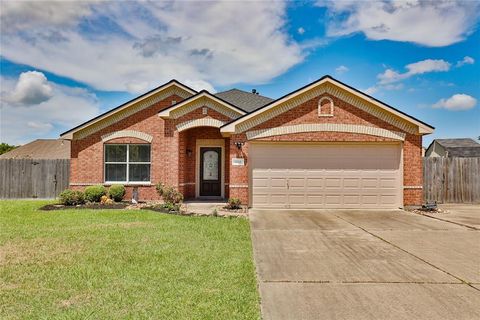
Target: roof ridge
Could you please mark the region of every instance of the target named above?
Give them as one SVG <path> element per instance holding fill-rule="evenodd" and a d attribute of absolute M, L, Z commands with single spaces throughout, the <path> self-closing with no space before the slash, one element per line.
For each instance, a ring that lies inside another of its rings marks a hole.
<path fill-rule="evenodd" d="M 269 97 L 262 95 L 258 93 L 255 93 L 251 92 L 236 88 L 231 88 L 231 89 L 219 92 L 216 93 L 216 94 L 229 92 L 232 91 L 240 91 L 240 92 L 253 95 L 265 98 L 275 100 L 274 98 Z"/>

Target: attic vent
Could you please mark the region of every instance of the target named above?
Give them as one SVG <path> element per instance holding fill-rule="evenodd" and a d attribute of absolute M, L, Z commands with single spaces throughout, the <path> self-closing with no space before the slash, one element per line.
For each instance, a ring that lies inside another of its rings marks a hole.
<path fill-rule="evenodd" d="M 251 93 L 252 91 L 252 95 L 253 94 L 259 95 L 259 93 L 256 89 L 252 89 Z"/>
<path fill-rule="evenodd" d="M 171 105 L 175 105 L 177 102 L 176 100 L 172 100 Z"/>

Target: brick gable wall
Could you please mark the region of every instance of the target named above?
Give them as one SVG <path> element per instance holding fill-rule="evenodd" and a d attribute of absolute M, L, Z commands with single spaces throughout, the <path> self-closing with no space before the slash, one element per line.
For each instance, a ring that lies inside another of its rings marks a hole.
<path fill-rule="evenodd" d="M 271 128 L 275 127 L 308 123 L 325 123 L 348 124 L 371 126 L 407 134 L 403 143 L 403 185 L 409 187 L 404 192 L 404 205 L 417 205 L 422 203 L 423 199 L 422 189 L 417 188 L 423 184 L 422 160 L 421 156 L 422 136 L 410 134 L 374 116 L 331 95 L 325 94 L 308 101 L 296 107 L 250 129 L 248 131 Z M 306 142 L 389 142 L 398 141 L 393 139 L 362 134 L 337 132 L 310 132 L 306 133 L 289 134 L 256 139 L 258 141 Z M 244 187 L 248 184 L 248 165 L 244 167 L 232 167 L 230 177 L 232 187 L 230 192 L 232 196 L 241 198 L 243 202 L 249 202 L 248 188 Z M 333 117 L 326 116 L 318 117 L 318 103 L 324 96 L 332 99 L 334 103 L 334 110 Z M 238 156 L 233 151 L 236 141 L 244 142 L 248 139 L 244 133 L 231 136 L 231 158 Z M 243 154 L 248 164 L 248 142 L 242 149 Z"/>

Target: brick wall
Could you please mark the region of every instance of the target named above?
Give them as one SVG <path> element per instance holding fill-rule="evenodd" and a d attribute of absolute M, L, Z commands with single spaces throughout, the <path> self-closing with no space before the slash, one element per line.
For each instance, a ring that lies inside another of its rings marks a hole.
<path fill-rule="evenodd" d="M 399 132 L 403 132 L 402 130 L 333 96 L 326 94 L 310 100 L 249 130 L 265 129 L 274 127 L 307 123 L 336 123 L 372 126 Z M 386 142 L 397 141 L 392 139 L 361 134 L 334 132 L 312 132 L 283 135 L 258 139 L 262 141 L 307 142 Z M 422 186 L 422 164 L 421 153 L 422 137 L 407 133 L 403 146 L 404 186 Z M 232 167 L 230 175 L 231 186 L 242 186 L 248 184 L 248 141 L 242 150 L 247 163 L 246 167 Z M 318 117 L 318 101 L 324 97 L 330 97 L 334 102 L 334 117 Z M 422 190 L 417 188 L 404 189 L 404 205 L 417 205 L 422 203 Z M 231 195 L 241 198 L 244 203 L 249 202 L 248 188 L 237 187 L 239 188 L 231 188 Z M 231 136 L 231 158 L 236 157 L 233 149 L 235 141 L 246 142 L 245 134 Z"/>
<path fill-rule="evenodd" d="M 218 129 L 206 127 L 195 128 L 178 133 L 176 127 L 179 123 L 208 116 L 223 121 L 230 121 L 228 117 L 211 109 L 204 116 L 201 107 L 177 119 L 164 120 L 157 116 L 159 111 L 171 106 L 172 100 L 181 101 L 180 97 L 174 95 L 109 127 L 103 129 L 83 139 L 72 141 L 71 184 L 73 188 L 83 188 L 85 184 L 103 184 L 103 143 L 101 136 L 118 130 L 136 130 L 152 135 L 151 179 L 152 183 L 162 182 L 176 186 L 184 193 L 186 198 L 195 197 L 196 139 L 222 139 Z M 251 129 L 252 130 L 305 123 L 331 123 L 358 124 L 378 127 L 401 132 L 402 130 L 332 96 L 323 95 L 331 98 L 335 105 L 333 117 L 319 117 L 317 108 L 320 97 L 308 101 L 297 107 Z M 248 203 L 249 198 L 248 183 L 248 142 L 238 151 L 235 142 L 246 142 L 246 134 L 237 134 L 225 139 L 225 197 L 239 197 L 243 203 Z M 422 186 L 422 173 L 421 152 L 422 136 L 407 134 L 403 145 L 404 185 L 412 187 L 404 190 L 404 205 L 413 205 L 422 203 L 422 190 L 414 187 Z M 390 142 L 395 140 L 381 137 L 359 134 L 332 132 L 314 132 L 278 136 L 259 139 L 264 141 L 359 142 Z M 139 186 L 141 199 L 156 199 L 157 195 L 154 186 Z M 144 141 L 134 138 L 117 138 L 106 143 L 144 143 Z M 231 159 L 243 156 L 246 166 L 231 166 Z M 131 197 L 132 187 L 127 187 L 127 198 Z M 191 157 L 187 155 L 187 149 L 192 151 Z"/>
<path fill-rule="evenodd" d="M 104 183 L 104 144 L 113 143 L 149 143 L 137 138 L 118 138 L 103 142 L 101 138 L 105 134 L 121 130 L 134 130 L 146 133 L 154 137 L 151 143 L 151 185 L 138 185 L 141 200 L 159 199 L 154 184 L 159 182 L 178 187 L 180 191 L 184 193 L 186 198 L 191 198 L 195 196 L 195 168 L 196 151 L 195 146 L 196 139 L 223 139 L 218 128 L 206 127 L 195 128 L 181 132 L 176 131 L 176 125 L 186 121 L 206 117 L 211 117 L 223 121 L 231 120 L 226 116 L 208 108 L 207 115 L 203 115 L 201 107 L 177 119 L 163 119 L 158 116 L 158 112 L 171 106 L 172 101 L 180 102 L 183 98 L 173 95 L 153 105 L 83 139 L 72 141 L 71 162 L 71 187 L 75 189 L 82 189 L 87 185 Z M 127 186 L 126 200 L 131 198 L 133 186 Z M 187 156 L 186 149 L 192 150 L 191 158 Z M 228 139 L 226 139 L 226 155 L 229 151 Z M 225 181 L 228 185 L 229 175 L 225 173 Z M 226 173 L 229 169 L 229 164 L 225 163 Z"/>

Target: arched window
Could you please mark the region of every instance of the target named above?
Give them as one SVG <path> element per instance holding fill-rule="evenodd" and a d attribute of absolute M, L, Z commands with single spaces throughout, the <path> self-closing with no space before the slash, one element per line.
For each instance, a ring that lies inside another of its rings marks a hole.
<path fill-rule="evenodd" d="M 328 97 L 324 97 L 320 99 L 318 105 L 318 116 L 321 117 L 329 116 L 333 116 L 334 110 L 334 104 L 332 99 Z"/>

